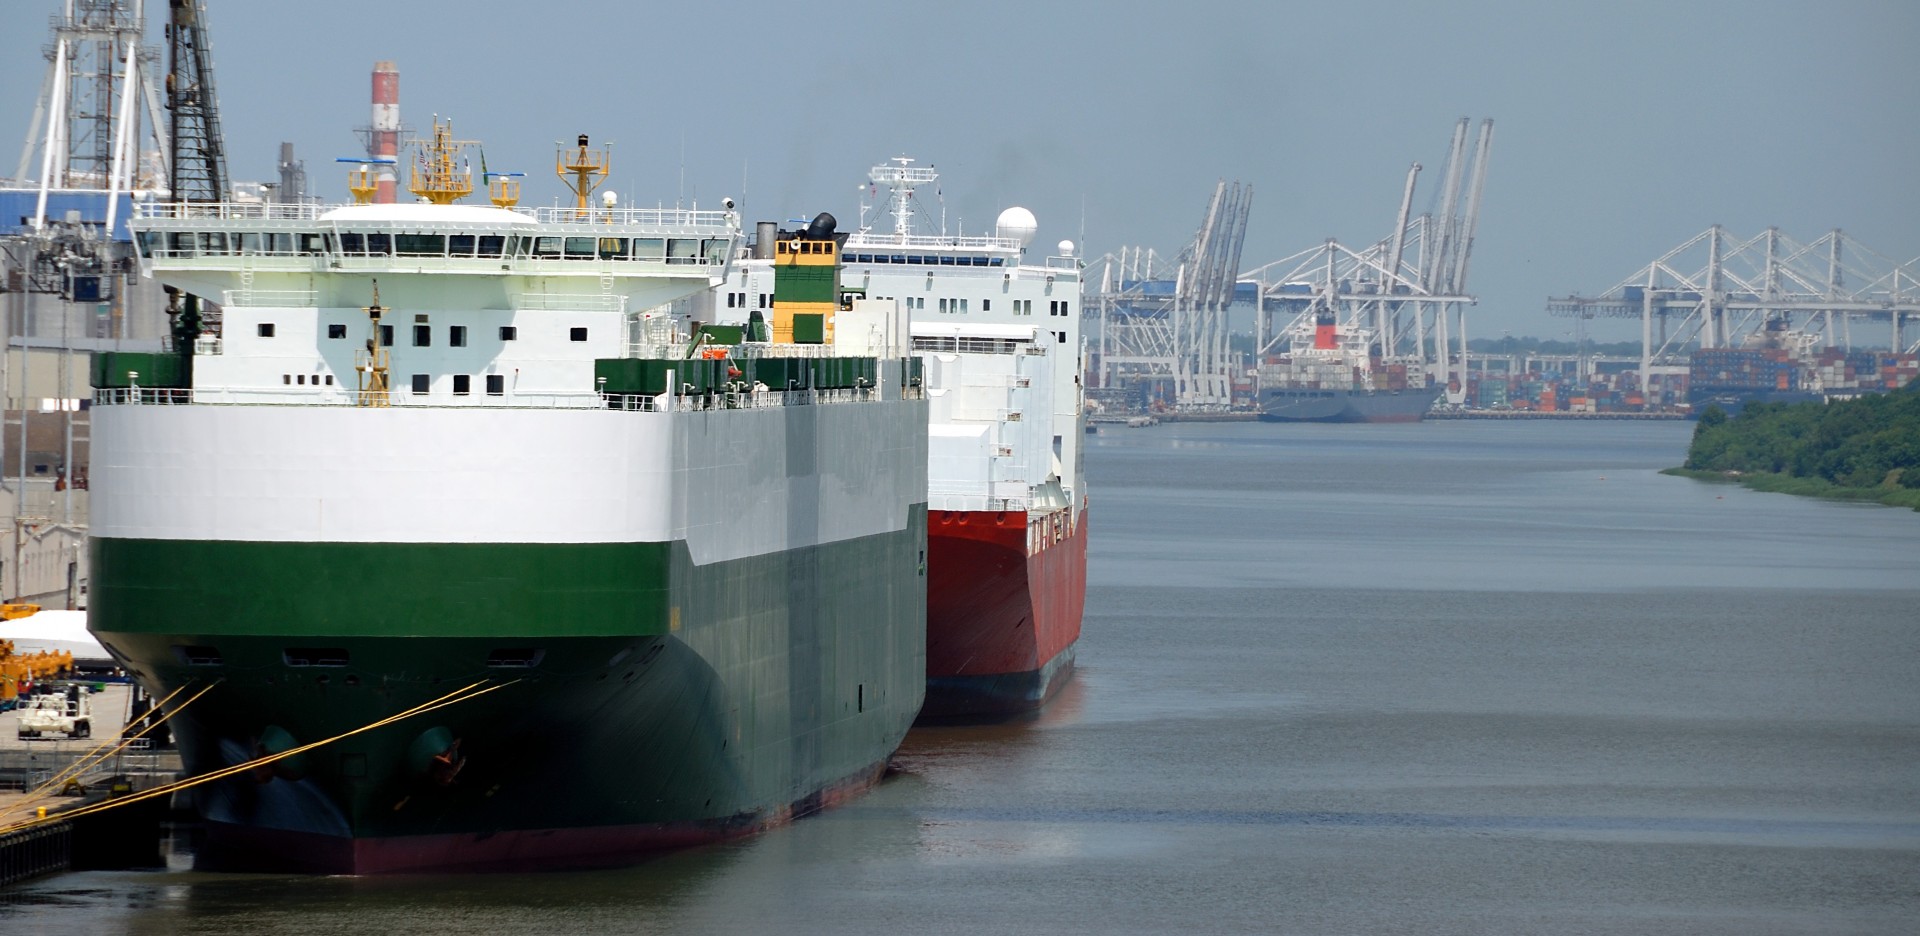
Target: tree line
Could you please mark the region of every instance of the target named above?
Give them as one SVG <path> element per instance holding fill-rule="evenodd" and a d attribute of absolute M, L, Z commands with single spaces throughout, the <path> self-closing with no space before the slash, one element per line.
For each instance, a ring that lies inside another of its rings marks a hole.
<path fill-rule="evenodd" d="M 1703 412 L 1693 436 L 1684 468 L 1696 471 L 1758 473 L 1821 481 L 1837 487 L 1857 489 L 1920 488 L 1920 382 L 1900 390 L 1831 403 L 1750 403 L 1731 419 L 1716 406 Z"/>

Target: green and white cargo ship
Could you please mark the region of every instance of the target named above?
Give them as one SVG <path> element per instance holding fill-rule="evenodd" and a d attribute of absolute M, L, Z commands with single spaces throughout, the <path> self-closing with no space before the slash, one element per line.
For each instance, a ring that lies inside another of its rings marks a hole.
<path fill-rule="evenodd" d="M 336 740 L 193 789 L 207 828 L 204 866 L 351 873 L 565 867 L 617 863 L 649 850 L 745 834 L 816 810 L 875 782 L 921 706 L 924 685 L 927 411 L 904 327 L 876 311 L 857 348 L 813 335 L 775 344 L 765 328 L 699 329 L 660 310 L 723 279 L 740 234 L 733 211 L 631 210 L 586 197 L 606 163 L 583 138 L 560 159 L 580 195 L 577 207 L 527 210 L 500 189 L 492 206 L 457 204 L 473 183 L 439 125 L 413 180 L 427 204 L 141 204 L 134 222 L 142 269 L 181 295 L 177 354 L 97 356 L 94 374 L 90 626 L 156 698 L 186 687 L 167 705 L 189 775 Z"/>

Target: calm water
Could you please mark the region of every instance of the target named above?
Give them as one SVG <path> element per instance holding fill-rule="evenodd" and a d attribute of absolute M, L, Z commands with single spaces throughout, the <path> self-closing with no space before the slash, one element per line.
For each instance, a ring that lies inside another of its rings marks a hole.
<path fill-rule="evenodd" d="M 1862 933 L 1920 932 L 1920 514 L 1798 499 L 1656 475 L 1681 459 L 1690 427 L 1681 424 L 1451 423 L 1388 427 L 1181 425 L 1109 432 L 1091 441 L 1086 464 L 1094 486 L 1091 586 L 1079 675 L 1045 716 L 1024 725 L 915 732 L 897 759 L 900 773 L 854 804 L 751 841 L 695 851 L 619 872 L 501 877 L 364 879 L 205 875 L 185 871 L 71 874 L 0 894 L 0 933 L 579 933 L 731 932 Z"/>

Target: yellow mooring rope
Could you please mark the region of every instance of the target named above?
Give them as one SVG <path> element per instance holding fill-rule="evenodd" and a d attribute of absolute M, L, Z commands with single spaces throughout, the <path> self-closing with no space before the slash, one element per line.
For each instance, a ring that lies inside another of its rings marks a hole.
<path fill-rule="evenodd" d="M 326 739 L 257 758 L 198 776 L 163 785 L 141 793 L 108 800 L 58 814 L 30 819 L 0 827 L 0 835 L 48 822 L 79 817 L 165 795 L 244 772 L 421 714 L 469 700 L 512 685 L 520 681 L 516 680 L 474 691 L 488 681 L 481 680 L 415 707 Z"/>
<path fill-rule="evenodd" d="M 218 684 L 218 680 L 198 692 L 172 711 L 166 712 L 158 719 L 147 719 L 147 726 L 129 737 L 126 733 L 128 726 L 123 726 L 119 735 L 104 741 L 75 761 L 67 768 L 24 795 L 22 799 L 0 813 L 0 821 L 46 796 L 50 791 L 70 778 L 79 776 L 92 767 L 123 750 L 134 741 L 157 728 Z M 189 681 L 155 704 L 153 711 L 159 710 L 175 697 L 192 685 Z"/>

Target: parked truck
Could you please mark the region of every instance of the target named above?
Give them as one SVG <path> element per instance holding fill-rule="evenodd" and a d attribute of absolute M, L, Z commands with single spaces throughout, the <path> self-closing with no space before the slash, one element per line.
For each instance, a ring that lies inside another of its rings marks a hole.
<path fill-rule="evenodd" d="M 21 708 L 18 715 L 18 737 L 23 740 L 47 739 L 55 735 L 63 735 L 68 738 L 88 738 L 91 734 L 91 716 L 89 696 L 82 686 L 71 685 L 58 692 L 34 694 L 29 703 Z"/>

